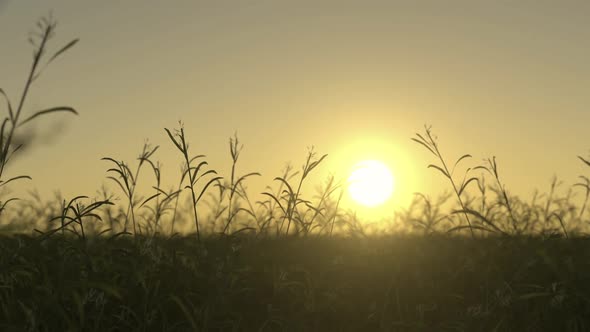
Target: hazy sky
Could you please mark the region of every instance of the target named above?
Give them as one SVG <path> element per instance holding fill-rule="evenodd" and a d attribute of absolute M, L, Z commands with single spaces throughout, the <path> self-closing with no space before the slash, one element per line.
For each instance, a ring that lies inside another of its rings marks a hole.
<path fill-rule="evenodd" d="M 207 154 L 211 165 L 223 174 L 230 165 L 228 138 L 236 131 L 245 145 L 238 172 L 261 171 L 261 183 L 270 184 L 289 160 L 298 168 L 304 161 L 308 146 L 315 145 L 317 152 L 330 154 L 313 181 L 322 180 L 330 171 L 346 176 L 351 163 L 368 158 L 385 160 L 395 172 L 398 202 L 406 201 L 412 192 L 437 193 L 444 182 L 441 176 L 425 166 L 434 159 L 409 138 L 426 123 L 433 125 L 443 152 L 450 160 L 468 152 L 475 156 L 470 166 L 496 154 L 502 178 L 511 192 L 527 196 L 536 188 L 546 190 L 554 173 L 571 185 L 579 174 L 589 174 L 576 157 L 589 155 L 590 92 L 590 1 L 194 1 L 112 0 L 94 1 L 0 0 L 0 84 L 15 101 L 24 83 L 33 50 L 26 40 L 37 19 L 52 10 L 60 24 L 51 45 L 55 49 L 77 36 L 81 43 L 49 67 L 32 91 L 25 110 L 66 104 L 78 109 L 80 117 L 65 115 L 39 121 L 38 134 L 30 149 L 9 168 L 9 175 L 31 174 L 32 184 L 19 183 L 14 189 L 38 188 L 43 195 L 59 188 L 65 195 L 94 194 L 104 181 L 108 163 L 98 160 L 105 155 L 130 161 L 138 156 L 145 138 L 162 146 L 157 154 L 164 165 L 164 180 L 171 185 L 177 181 L 180 161 L 163 128 L 173 128 L 182 119 L 194 153 Z"/>

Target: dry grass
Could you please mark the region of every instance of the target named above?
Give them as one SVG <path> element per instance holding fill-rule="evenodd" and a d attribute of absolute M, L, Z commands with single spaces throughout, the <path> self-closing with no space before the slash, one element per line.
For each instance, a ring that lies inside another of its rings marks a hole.
<path fill-rule="evenodd" d="M 471 154 L 462 155 L 450 168 L 430 127 L 412 139 L 434 155 L 438 163 L 427 165 L 447 178 L 452 190 L 435 199 L 418 193 L 410 206 L 389 219 L 370 225 L 339 205 L 345 188 L 335 177 L 328 178 L 315 197 L 304 198 L 302 186 L 327 157 L 310 149 L 299 172 L 289 167 L 255 200 L 246 185 L 248 179 L 261 174 L 253 172 L 238 175 L 238 161 L 243 148 L 236 134 L 229 139 L 231 174 L 224 176 L 209 168 L 204 155 L 193 155 L 182 123 L 178 129 L 164 131 L 183 161 L 176 187 L 167 191 L 162 187 L 160 163 L 155 159 L 158 148 L 145 143 L 135 166 L 108 156 L 102 159 L 111 165 L 106 171 L 115 189 L 104 188 L 93 198 L 82 196 L 67 199 L 58 194 L 49 201 L 37 196 L 6 209 L 15 198 L 7 198 L 0 205 L 4 236 L 0 237 L 0 330 L 7 331 L 590 331 L 590 251 L 587 237 L 590 182 L 586 176 L 567 189 L 555 178 L 548 192 L 526 201 L 509 193 L 501 179 L 495 156 L 458 174 L 457 166 L 470 160 Z M 14 108 L 2 89 L 8 112 L 0 132 L 0 186 L 29 177 L 21 175 L 4 180 L 4 166 L 20 147 L 11 141 L 19 127 L 45 114 L 61 111 L 76 113 L 72 107 L 54 107 L 21 116 L 28 91 L 45 66 L 78 42 L 74 40 L 47 58 L 45 50 L 57 24 L 50 17 L 39 21 L 37 35 L 33 36 L 34 60 L 18 105 Z M 153 175 L 152 192 L 144 195 L 137 191 L 140 181 L 148 181 L 147 171 Z M 574 204 L 573 195 L 580 188 L 585 196 L 581 205 Z M 471 175 L 476 169 L 484 173 L 479 177 Z M 589 160 L 579 157 L 589 167 Z"/>

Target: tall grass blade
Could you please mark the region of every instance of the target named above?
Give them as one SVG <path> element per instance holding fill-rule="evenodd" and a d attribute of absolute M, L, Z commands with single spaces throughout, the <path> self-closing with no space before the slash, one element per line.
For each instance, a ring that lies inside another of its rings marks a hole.
<path fill-rule="evenodd" d="M 21 179 L 25 179 L 32 180 L 31 176 L 23 175 L 21 176 L 17 176 L 9 179 L 5 181 L 1 180 L 0 181 L 0 187 L 5 185 L 13 181 Z"/>
<path fill-rule="evenodd" d="M 167 128 L 164 128 L 166 132 L 171 140 L 181 153 L 183 152 L 183 150 L 179 143 L 177 141 L 171 133 Z"/>
<path fill-rule="evenodd" d="M 445 170 L 444 170 L 440 167 L 436 165 L 432 164 L 431 164 L 426 167 L 428 168 L 433 168 L 437 170 L 443 174 L 443 175 L 449 179 L 451 179 L 450 173 L 449 175 Z"/>
<path fill-rule="evenodd" d="M 410 139 L 422 145 L 423 146 L 433 154 L 436 155 L 436 154 L 433 149 L 429 146 L 428 146 L 426 142 L 419 140 L 415 138 L 412 138 Z M 420 136 L 419 134 L 416 135 Z"/>
<path fill-rule="evenodd" d="M 50 63 L 54 60 L 59 56 L 65 52 L 79 42 L 79 39 L 77 38 L 71 41 L 55 53 L 47 62 L 48 65 Z"/>
<path fill-rule="evenodd" d="M 578 156 L 578 158 L 588 166 L 590 166 L 590 161 L 583 158 L 584 157 Z"/>
<path fill-rule="evenodd" d="M 215 182 L 223 179 L 223 177 L 219 176 L 209 180 L 202 189 L 196 200 L 198 202 L 204 194 L 209 186 L 213 183 Z"/>
<path fill-rule="evenodd" d="M 78 115 L 77 111 L 71 107 L 65 106 L 61 106 L 59 107 L 55 107 L 43 110 L 36 112 L 35 113 L 19 123 L 18 127 L 19 127 L 36 118 L 39 116 L 48 114 L 52 113 L 63 112 L 67 112 L 72 113 L 76 115 Z"/>
<path fill-rule="evenodd" d="M 6 102 L 9 115 L 11 121 L 14 121 L 14 116 L 12 106 L 9 98 L 5 92 L 1 87 L 0 89 L 0 93 L 4 98 Z"/>
<path fill-rule="evenodd" d="M 472 177 L 461 185 L 459 191 L 458 190 L 458 195 L 461 195 L 466 188 L 469 184 L 470 183 L 474 181 L 478 182 L 479 180 L 478 178 Z"/>
<path fill-rule="evenodd" d="M 456 167 L 463 159 L 469 158 L 473 157 L 469 154 L 464 154 L 466 155 L 461 156 L 455 163 L 452 168 L 451 173 L 451 175 L 454 174 L 454 171 Z"/>
<path fill-rule="evenodd" d="M 140 204 L 139 208 L 143 207 L 146 204 L 157 197 L 158 197 L 162 194 L 161 193 L 157 193 L 153 195 L 146 199 Z"/>

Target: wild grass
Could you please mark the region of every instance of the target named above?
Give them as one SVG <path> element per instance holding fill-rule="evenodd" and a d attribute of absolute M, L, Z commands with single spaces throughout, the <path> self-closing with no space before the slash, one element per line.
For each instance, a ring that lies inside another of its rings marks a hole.
<path fill-rule="evenodd" d="M 390 218 L 369 223 L 341 205 L 346 183 L 329 176 L 313 196 L 305 189 L 311 175 L 328 156 L 309 149 L 298 172 L 289 166 L 260 194 L 248 192 L 248 180 L 261 174 L 255 171 L 240 173 L 238 163 L 243 147 L 236 134 L 229 139 L 230 172 L 226 176 L 209 167 L 205 155 L 194 153 L 182 122 L 178 129 L 162 131 L 182 160 L 177 184 L 165 191 L 161 164 L 156 160 L 159 146 L 144 145 L 134 165 L 114 157 L 106 157 L 106 177 L 114 186 L 101 188 L 93 198 L 84 195 L 66 199 L 58 194 L 46 201 L 37 194 L 6 209 L 15 198 L 6 198 L 0 206 L 3 224 L 0 239 L 0 331 L 590 331 L 590 243 L 588 238 L 590 181 L 582 174 L 579 182 L 567 188 L 555 178 L 546 194 L 535 194 L 529 201 L 510 194 L 501 178 L 496 157 L 490 157 L 458 174 L 458 166 L 472 160 L 470 153 L 460 156 L 451 166 L 430 126 L 412 139 L 434 156 L 438 163 L 427 165 L 449 180 L 450 190 L 435 198 L 418 193 L 410 205 Z M 57 23 L 50 18 L 43 18 L 33 39 L 34 60 L 18 105 L 14 110 L 6 94 L 7 110 L 0 137 L 0 179 L 4 179 L 4 166 L 20 147 L 11 140 L 18 128 L 42 115 L 60 111 L 76 112 L 71 107 L 54 107 L 21 116 L 29 88 L 45 67 L 40 67 Z M 49 63 L 76 44 L 76 39 L 53 54 L 45 63 Z M 19 175 L 0 181 L 0 186 L 30 177 Z M 573 196 L 580 190 L 584 196 L 578 205 Z M 148 193 L 138 192 L 141 183 L 151 188 Z M 579 156 L 579 161 L 590 167 L 588 159 Z"/>
<path fill-rule="evenodd" d="M 37 119 L 38 117 L 59 112 L 66 112 L 78 114 L 74 108 L 67 106 L 58 106 L 35 111 L 28 116 L 23 113 L 25 104 L 31 88 L 35 82 L 47 67 L 51 63 L 63 54 L 77 43 L 79 39 L 74 39 L 47 58 L 48 46 L 49 42 L 54 35 L 57 23 L 50 15 L 41 19 L 37 22 L 36 29 L 31 35 L 28 40 L 33 47 L 33 60 L 17 105 L 14 109 L 10 98 L 4 90 L 0 87 L 0 95 L 5 99 L 8 115 L 2 121 L 0 128 L 0 187 L 4 187 L 11 182 L 24 179 L 32 179 L 27 175 L 17 175 L 6 179 L 5 172 L 6 165 L 9 163 L 11 157 L 20 150 L 23 146 L 22 144 L 14 144 L 13 140 L 16 137 L 17 129 Z M 5 209 L 7 204 L 19 198 L 9 198 L 0 203 L 0 215 Z"/>

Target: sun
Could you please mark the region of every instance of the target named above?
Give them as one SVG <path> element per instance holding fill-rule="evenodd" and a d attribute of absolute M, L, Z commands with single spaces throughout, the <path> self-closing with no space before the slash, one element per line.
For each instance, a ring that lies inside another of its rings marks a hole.
<path fill-rule="evenodd" d="M 384 203 L 390 198 L 393 192 L 394 182 L 393 175 L 387 166 L 382 162 L 375 160 L 367 160 L 359 162 L 355 165 L 348 179 L 348 190 L 353 200 L 362 205 L 369 207 L 374 207 Z"/>

